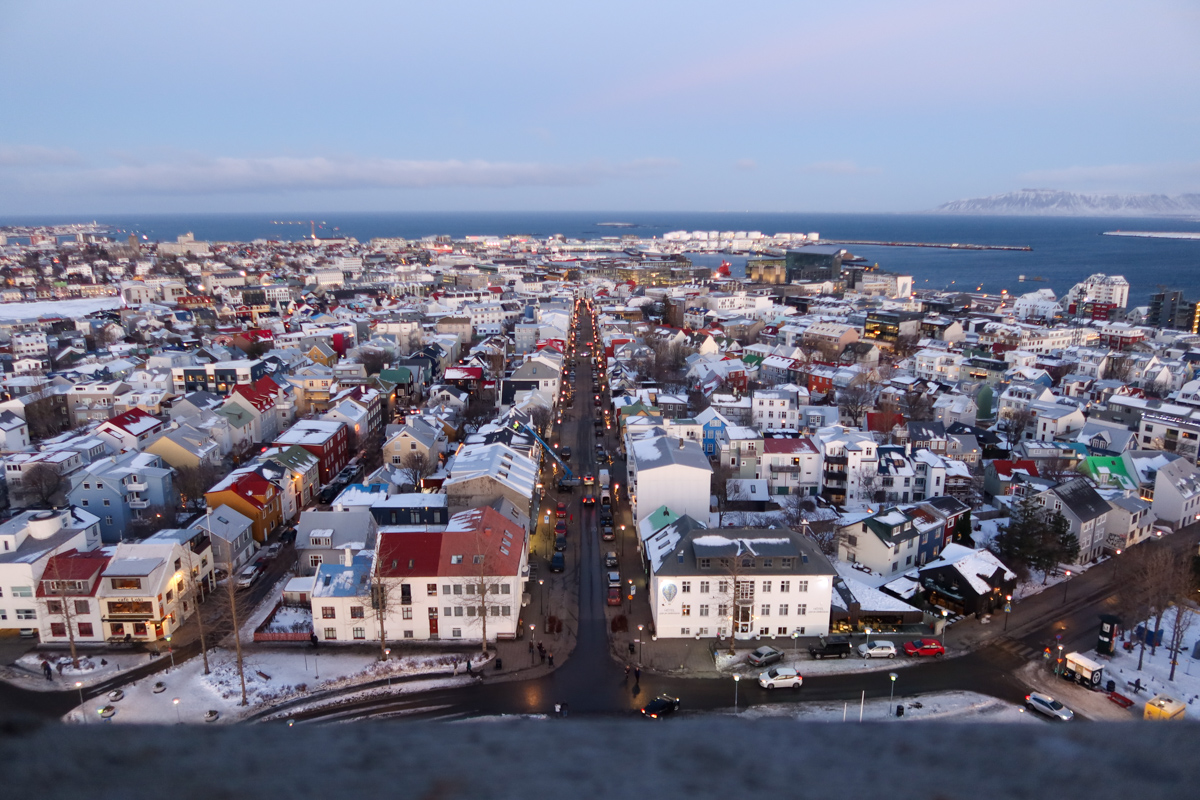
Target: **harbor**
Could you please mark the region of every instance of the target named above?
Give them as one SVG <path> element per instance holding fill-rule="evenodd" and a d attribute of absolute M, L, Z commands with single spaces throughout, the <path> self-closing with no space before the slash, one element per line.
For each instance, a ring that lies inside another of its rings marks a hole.
<path fill-rule="evenodd" d="M 831 239 L 825 238 L 824 243 L 834 244 L 868 246 L 901 247 L 954 249 L 964 250 L 1019 251 L 1030 252 L 1034 249 L 1030 246 L 1016 245 L 991 245 L 960 243 L 943 243 L 921 242 L 859 240 Z"/>

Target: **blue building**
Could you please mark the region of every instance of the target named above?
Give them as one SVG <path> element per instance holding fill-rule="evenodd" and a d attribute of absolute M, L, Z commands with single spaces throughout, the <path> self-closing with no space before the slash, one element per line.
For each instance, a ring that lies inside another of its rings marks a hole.
<path fill-rule="evenodd" d="M 149 514 L 162 513 L 157 509 L 176 509 L 179 505 L 179 497 L 173 479 L 173 471 L 155 454 L 137 452 L 129 452 L 97 460 L 70 475 L 71 486 L 67 495 L 68 501 L 99 517 L 102 541 L 107 544 L 119 542 L 137 533 L 136 521 Z"/>
<path fill-rule="evenodd" d="M 718 412 L 709 408 L 693 416 L 702 426 L 702 444 L 705 455 L 710 458 L 716 457 L 719 453 L 722 436 L 725 429 L 731 423 Z"/>

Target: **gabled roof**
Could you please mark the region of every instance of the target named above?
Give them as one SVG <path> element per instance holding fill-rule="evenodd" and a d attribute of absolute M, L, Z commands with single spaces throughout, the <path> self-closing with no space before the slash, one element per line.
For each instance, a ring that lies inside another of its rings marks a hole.
<path fill-rule="evenodd" d="M 140 408 L 134 408 L 128 411 L 110 418 L 103 423 L 100 427 L 109 426 L 117 428 L 132 436 L 139 436 L 165 423 Z"/>
<path fill-rule="evenodd" d="M 1068 507 L 1074 516 L 1084 522 L 1097 518 L 1107 513 L 1110 509 L 1109 504 L 1099 495 L 1088 481 L 1082 477 L 1074 479 L 1055 487 L 1051 491 L 1061 499 L 1064 504 Z"/>

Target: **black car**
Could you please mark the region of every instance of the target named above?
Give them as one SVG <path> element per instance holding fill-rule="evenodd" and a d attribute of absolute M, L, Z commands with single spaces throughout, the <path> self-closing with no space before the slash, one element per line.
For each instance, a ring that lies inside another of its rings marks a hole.
<path fill-rule="evenodd" d="M 560 552 L 565 550 L 567 545 L 566 537 L 563 535 L 559 535 L 555 537 L 555 541 L 554 545 L 555 551 Z"/>
<path fill-rule="evenodd" d="M 601 530 L 602 540 L 607 541 L 611 541 L 615 539 L 614 531 L 611 522 L 607 523 L 601 522 Z"/>
<path fill-rule="evenodd" d="M 566 446 L 561 449 L 561 456 L 563 460 L 569 460 L 571 456 L 571 448 Z"/>
<path fill-rule="evenodd" d="M 559 551 L 553 553 L 550 563 L 549 568 L 551 572 L 563 572 L 565 567 L 565 556 L 563 552 Z"/>
<path fill-rule="evenodd" d="M 852 651 L 851 642 L 845 637 L 822 637 L 819 646 L 809 647 L 810 656 L 814 659 L 833 658 L 847 658 Z"/>
<path fill-rule="evenodd" d="M 674 698 L 664 695 L 653 700 L 640 710 L 644 718 L 655 719 L 661 719 L 679 710 L 680 702 L 679 698 Z"/>
<path fill-rule="evenodd" d="M 613 519 L 610 512 L 606 511 L 602 511 L 600 517 L 600 524 L 603 525 L 613 526 Z"/>

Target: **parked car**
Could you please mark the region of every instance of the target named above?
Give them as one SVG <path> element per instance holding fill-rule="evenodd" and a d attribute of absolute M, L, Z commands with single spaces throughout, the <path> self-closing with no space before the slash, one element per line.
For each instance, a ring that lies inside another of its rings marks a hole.
<path fill-rule="evenodd" d="M 608 586 L 613 587 L 620 587 L 621 583 L 621 579 L 619 571 L 609 571 L 607 574 Z"/>
<path fill-rule="evenodd" d="M 1033 692 L 1025 697 L 1026 705 L 1031 709 L 1050 717 L 1064 722 L 1072 720 L 1074 716 L 1072 711 L 1059 701 L 1045 694 L 1037 692 Z"/>
<path fill-rule="evenodd" d="M 569 460 L 571 457 L 571 449 L 568 445 L 568 447 L 563 447 L 561 451 L 561 457 L 565 460 Z"/>
<path fill-rule="evenodd" d="M 561 519 L 567 517 L 567 506 L 565 502 L 559 501 L 556 506 L 556 517 Z"/>
<path fill-rule="evenodd" d="M 800 689 L 803 681 L 802 677 L 794 668 L 779 666 L 761 673 L 759 677 L 759 685 L 768 690 L 789 687 L 795 690 Z"/>
<path fill-rule="evenodd" d="M 282 548 L 282 544 L 277 542 L 269 545 L 263 550 L 263 555 L 267 558 L 273 558 L 277 556 Z"/>
<path fill-rule="evenodd" d="M 902 648 L 907 656 L 928 656 L 939 657 L 945 655 L 945 650 L 943 644 L 936 639 L 929 639 L 927 638 L 906 642 Z"/>
<path fill-rule="evenodd" d="M 815 659 L 834 658 L 846 658 L 852 653 L 851 643 L 846 637 L 835 636 L 833 637 L 821 637 L 820 644 L 809 648 L 810 656 Z"/>
<path fill-rule="evenodd" d="M 555 536 L 554 544 L 554 548 L 556 552 L 560 552 L 565 550 L 567 543 L 566 537 L 562 535 Z"/>
<path fill-rule="evenodd" d="M 554 531 L 556 536 L 565 536 L 567 533 L 567 524 L 565 519 L 558 519 L 555 524 Z"/>
<path fill-rule="evenodd" d="M 602 539 L 606 541 L 611 541 L 615 539 L 615 535 L 613 527 L 611 523 L 601 523 L 601 529 Z"/>
<path fill-rule="evenodd" d="M 663 695 L 649 702 L 641 711 L 644 717 L 651 719 L 660 719 L 670 715 L 678 710 L 680 706 L 680 700 L 666 695 Z"/>
<path fill-rule="evenodd" d="M 550 561 L 549 568 L 551 572 L 563 572 L 565 567 L 565 558 L 564 553 L 560 551 L 557 551 L 553 553 Z"/>
<path fill-rule="evenodd" d="M 236 582 L 236 589 L 244 589 L 248 588 L 254 584 L 262 574 L 261 569 L 256 565 L 252 564 L 247 566 L 240 572 Z"/>
<path fill-rule="evenodd" d="M 879 640 L 881 641 L 870 641 L 858 646 L 857 650 L 859 655 L 863 658 L 895 658 L 897 650 L 893 642 Z"/>
<path fill-rule="evenodd" d="M 612 606 L 620 606 L 622 601 L 621 588 L 609 586 L 607 594 L 607 605 Z"/>
<path fill-rule="evenodd" d="M 780 650 L 770 646 L 762 646 L 750 653 L 747 657 L 748 663 L 754 666 L 765 666 L 782 660 L 785 654 Z"/>
<path fill-rule="evenodd" d="M 618 566 L 618 559 L 616 551 L 609 551 L 605 553 L 604 559 L 605 567 L 614 568 Z"/>

